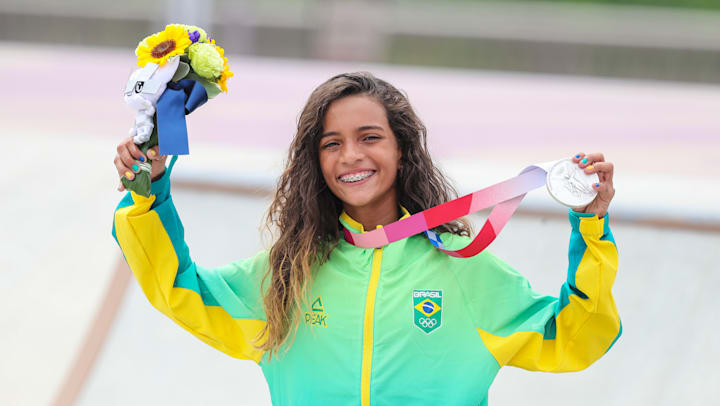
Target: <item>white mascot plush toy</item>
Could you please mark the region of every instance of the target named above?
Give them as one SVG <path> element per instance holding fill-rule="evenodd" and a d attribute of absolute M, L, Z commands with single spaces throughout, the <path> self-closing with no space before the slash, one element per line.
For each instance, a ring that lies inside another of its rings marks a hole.
<path fill-rule="evenodd" d="M 130 130 L 129 135 L 134 138 L 134 143 L 139 145 L 149 140 L 154 127 L 153 120 L 158 100 L 165 90 L 168 82 L 172 79 L 177 70 L 180 61 L 179 56 L 175 56 L 168 59 L 164 65 L 160 66 L 151 62 L 147 63 L 145 67 L 135 70 L 131 75 L 127 83 L 125 91 L 124 100 L 136 113 L 134 124 Z"/>

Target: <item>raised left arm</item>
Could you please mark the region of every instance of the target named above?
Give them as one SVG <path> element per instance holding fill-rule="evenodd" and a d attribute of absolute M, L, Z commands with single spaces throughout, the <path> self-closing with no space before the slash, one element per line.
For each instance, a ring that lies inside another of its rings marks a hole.
<path fill-rule="evenodd" d="M 561 372 L 582 370 L 592 364 L 609 350 L 621 334 L 621 323 L 611 291 L 618 267 L 618 254 L 612 234 L 608 226 L 609 216 L 599 220 L 596 215 L 571 212 L 569 216 L 572 228 L 567 279 L 561 288 L 559 297 L 543 296 L 532 290 L 526 279 L 502 261 L 496 259 L 492 272 L 495 276 L 494 282 L 498 284 L 488 292 L 492 296 L 486 298 L 497 306 L 491 317 L 481 317 L 477 329 L 485 345 L 495 358 L 500 366 L 510 365 L 530 370 Z"/>
<path fill-rule="evenodd" d="M 569 211 L 571 229 L 567 279 L 561 288 L 559 297 L 543 296 L 532 290 L 527 280 L 503 261 L 492 257 L 487 274 L 493 276 L 483 282 L 483 309 L 476 309 L 477 329 L 484 343 L 500 365 L 511 365 L 530 370 L 559 372 L 580 370 L 586 368 L 608 351 L 623 332 L 611 290 L 618 267 L 618 252 L 609 225 L 608 207 L 615 193 L 613 185 L 613 164 L 605 161 L 603 153 L 579 154 L 572 158 L 587 173 L 597 173 L 600 181 L 592 186 L 599 193 L 588 206 Z"/>

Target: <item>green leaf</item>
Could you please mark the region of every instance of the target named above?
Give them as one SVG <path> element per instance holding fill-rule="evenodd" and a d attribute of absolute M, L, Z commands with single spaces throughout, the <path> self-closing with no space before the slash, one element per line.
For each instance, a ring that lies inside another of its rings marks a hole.
<path fill-rule="evenodd" d="M 191 70 L 184 79 L 196 80 L 205 88 L 208 98 L 211 99 L 221 93 L 221 91 L 218 85 L 206 79 L 201 77 Z"/>
<path fill-rule="evenodd" d="M 145 197 L 149 197 L 151 190 L 151 185 L 150 172 L 142 171 L 136 174 L 132 181 L 124 177 L 121 178 L 121 181 L 126 190 L 135 192 L 136 194 L 141 195 Z"/>
<path fill-rule="evenodd" d="M 185 78 L 188 73 L 190 72 L 190 68 L 189 64 L 181 61 L 180 63 L 179 61 L 178 67 L 176 71 L 171 80 L 173 82 L 177 82 Z"/>

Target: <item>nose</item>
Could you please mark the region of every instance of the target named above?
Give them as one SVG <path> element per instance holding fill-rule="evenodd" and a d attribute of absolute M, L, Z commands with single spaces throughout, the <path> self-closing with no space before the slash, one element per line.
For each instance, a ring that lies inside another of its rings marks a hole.
<path fill-rule="evenodd" d="M 357 143 L 351 142 L 347 142 L 342 146 L 341 151 L 341 157 L 342 163 L 347 164 L 352 164 L 360 160 L 364 157 L 364 153 L 360 147 Z"/>

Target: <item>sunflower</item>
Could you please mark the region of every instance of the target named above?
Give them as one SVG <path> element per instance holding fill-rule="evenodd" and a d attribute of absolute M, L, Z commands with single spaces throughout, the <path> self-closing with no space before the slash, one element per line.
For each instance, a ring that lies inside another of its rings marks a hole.
<path fill-rule="evenodd" d="M 224 49 L 216 45 L 215 45 L 217 50 L 224 61 L 224 65 L 223 70 L 220 77 L 217 82 L 220 87 L 222 91 L 227 93 L 228 91 L 226 83 L 228 78 L 229 78 L 235 75 L 229 70 L 228 59 L 224 55 Z M 213 45 L 215 40 L 212 40 Z"/>
<path fill-rule="evenodd" d="M 207 34 L 205 30 L 197 26 L 182 24 L 171 24 L 168 26 L 174 26 L 181 27 L 188 32 L 190 38 L 193 43 L 198 42 L 209 43 Z"/>
<path fill-rule="evenodd" d="M 140 42 L 135 52 L 138 58 L 137 66 L 144 67 L 148 62 L 152 62 L 162 66 L 172 56 L 183 54 L 188 46 L 192 44 L 187 32 L 183 27 L 176 25 L 167 25 L 164 31 L 151 35 Z"/>
<path fill-rule="evenodd" d="M 227 83 L 227 79 L 235 75 L 229 70 L 229 68 L 227 64 L 226 64 L 222 73 L 221 74 L 219 81 L 218 79 L 218 84 L 220 87 L 222 91 L 227 93 L 228 91 L 226 83 Z"/>

